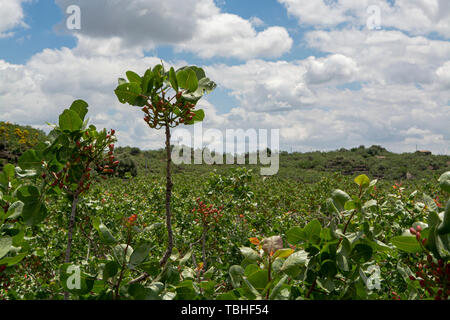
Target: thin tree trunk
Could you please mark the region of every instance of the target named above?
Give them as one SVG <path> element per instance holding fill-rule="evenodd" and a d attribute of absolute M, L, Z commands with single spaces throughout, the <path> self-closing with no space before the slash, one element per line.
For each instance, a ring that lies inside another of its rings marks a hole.
<path fill-rule="evenodd" d="M 75 219 L 77 206 L 79 200 L 78 195 L 79 197 L 78 192 L 74 194 L 74 198 L 72 204 L 72 208 L 68 229 L 68 240 L 65 257 L 65 263 L 69 263 L 70 261 L 72 243 L 73 235 L 73 231 L 75 223 Z M 68 292 L 64 292 L 64 296 L 65 300 L 69 300 L 69 294 Z"/>
<path fill-rule="evenodd" d="M 168 235 L 168 245 L 165 253 L 163 257 L 160 261 L 160 265 L 165 265 L 167 261 L 172 253 L 173 245 L 173 235 L 171 217 L 172 216 L 171 211 L 171 204 L 172 188 L 173 184 L 171 178 L 171 163 L 172 161 L 171 156 L 170 139 L 171 137 L 170 128 L 167 123 L 165 128 L 166 140 L 167 165 L 166 170 L 166 224 Z"/>
<path fill-rule="evenodd" d="M 203 270 L 206 270 L 206 235 L 207 229 L 204 225 L 202 236 L 202 254 L 203 266 Z"/>

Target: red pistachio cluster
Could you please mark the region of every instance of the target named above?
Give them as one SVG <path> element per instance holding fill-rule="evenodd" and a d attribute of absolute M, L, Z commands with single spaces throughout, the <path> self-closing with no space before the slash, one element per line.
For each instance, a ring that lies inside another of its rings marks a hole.
<path fill-rule="evenodd" d="M 424 237 L 423 240 L 421 235 L 422 227 L 420 225 L 417 225 L 416 228 L 412 227 L 409 230 L 411 234 L 416 235 L 416 239 L 424 246 L 426 245 L 427 241 L 426 237 L 425 239 Z"/>
<path fill-rule="evenodd" d="M 78 140 L 75 142 L 76 150 L 72 153 L 71 160 L 66 162 L 66 163 L 62 169 L 56 172 L 51 170 L 48 163 L 42 160 L 42 165 L 46 170 L 41 177 L 52 187 L 58 187 L 67 191 L 70 191 L 70 169 L 75 166 L 83 165 L 83 175 L 79 181 L 78 190 L 82 193 L 89 190 L 91 186 L 91 165 L 97 165 L 97 170 L 105 174 L 108 173 L 114 173 L 114 168 L 119 165 L 119 161 L 115 161 L 114 153 L 114 144 L 112 143 L 115 139 L 114 137 L 115 131 L 112 128 L 106 137 L 105 143 L 108 144 L 109 152 L 103 159 L 99 159 L 99 154 L 103 154 L 103 150 L 95 147 L 93 142 L 89 143 L 89 131 L 84 132 L 84 141 Z M 100 165 L 105 162 L 109 164 L 106 165 Z"/>
<path fill-rule="evenodd" d="M 417 268 L 416 277 L 410 276 L 411 281 L 419 281 L 421 287 L 428 292 L 430 296 L 433 296 L 435 300 L 448 300 L 450 293 L 450 263 L 445 263 L 442 259 L 435 261 L 431 255 L 428 255 L 426 260 L 422 261 L 418 263 Z"/>
<path fill-rule="evenodd" d="M 187 102 L 182 99 L 182 92 L 179 92 L 168 101 L 165 100 L 165 92 L 162 91 L 163 97 L 156 101 L 153 101 L 153 103 L 148 103 L 142 109 L 145 115 L 144 120 L 151 128 L 155 128 L 162 124 L 161 123 L 163 120 L 164 122 L 169 110 L 169 118 L 170 124 L 174 124 L 176 126 L 183 123 L 191 121 L 195 116 L 195 104 Z M 174 113 L 173 108 L 178 108 L 179 112 L 176 116 L 172 114 Z M 176 97 L 176 102 L 172 105 L 170 101 Z"/>
<path fill-rule="evenodd" d="M 196 199 L 197 205 L 198 206 L 191 211 L 200 217 L 195 219 L 198 223 L 200 218 L 204 226 L 206 226 L 212 222 L 214 221 L 214 222 L 218 223 L 220 219 L 223 216 L 222 212 L 223 206 L 216 208 L 211 204 L 208 206 L 199 198 Z"/>
<path fill-rule="evenodd" d="M 126 219 L 126 223 L 127 227 L 132 227 L 130 226 L 134 225 L 137 219 L 137 214 L 134 214 L 132 215 Z"/>

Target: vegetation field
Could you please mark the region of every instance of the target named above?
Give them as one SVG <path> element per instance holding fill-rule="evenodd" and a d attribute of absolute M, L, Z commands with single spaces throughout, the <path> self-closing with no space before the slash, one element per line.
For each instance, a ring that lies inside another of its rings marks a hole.
<path fill-rule="evenodd" d="M 89 106 L 83 100 L 76 101 L 60 115 L 59 122 L 47 137 L 36 131 L 36 140 L 28 145 L 4 138 L 3 149 L 16 144 L 20 155 L 17 160 L 5 159 L 0 178 L 0 299 L 163 300 L 358 300 L 362 299 L 387 300 L 448 299 L 450 294 L 450 157 L 418 153 L 394 154 L 378 146 L 331 152 L 280 153 L 280 172 L 273 176 L 261 176 L 258 165 L 173 165 L 170 161 L 170 127 L 203 120 L 204 114 L 194 106 L 207 89 L 213 89 L 201 69 L 193 67 L 167 71 L 157 66 L 142 77 L 130 72 L 119 83 L 116 94 L 120 102 L 142 107 L 149 128 L 166 130 L 166 149 L 145 152 L 133 147 L 115 148 L 115 130 L 99 130 L 85 121 Z M 172 98 L 164 97 L 169 87 L 176 93 Z"/>

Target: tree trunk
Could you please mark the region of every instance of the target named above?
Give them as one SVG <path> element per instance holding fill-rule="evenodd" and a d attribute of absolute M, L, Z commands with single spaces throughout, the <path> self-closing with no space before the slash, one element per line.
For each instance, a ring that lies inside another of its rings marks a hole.
<path fill-rule="evenodd" d="M 75 193 L 74 198 L 72 204 L 72 208 L 68 229 L 68 240 L 65 257 L 65 263 L 69 263 L 70 261 L 72 243 L 73 235 L 73 231 L 75 223 L 75 218 L 77 206 L 79 200 L 78 195 L 78 193 Z M 69 299 L 69 294 L 68 292 L 64 292 L 65 301 Z"/>
<path fill-rule="evenodd" d="M 173 245 L 173 235 L 171 217 L 172 219 L 171 208 L 171 204 L 172 188 L 173 184 L 171 178 L 171 164 L 172 160 L 171 157 L 170 138 L 171 138 L 170 128 L 167 123 L 165 127 L 166 141 L 167 164 L 166 171 L 166 224 L 168 235 L 168 243 L 166 251 L 163 257 L 160 261 L 160 265 L 165 265 L 172 253 Z"/>

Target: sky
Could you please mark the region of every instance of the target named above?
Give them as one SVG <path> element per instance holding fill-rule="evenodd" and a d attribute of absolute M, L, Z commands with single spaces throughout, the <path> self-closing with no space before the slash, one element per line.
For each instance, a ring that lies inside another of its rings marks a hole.
<path fill-rule="evenodd" d="M 48 123 L 57 123 L 59 114 L 75 100 L 82 99 L 90 103 L 88 117 L 98 128 L 117 129 L 118 145 L 138 146 L 143 149 L 163 148 L 163 133 L 148 128 L 139 109 L 119 103 L 114 93 L 118 79 L 129 70 L 142 74 L 150 67 L 163 61 L 165 66 L 197 65 L 205 69 L 206 73 L 219 87 L 200 101 L 199 106 L 205 110 L 204 129 L 279 129 L 281 149 L 291 151 L 333 150 L 361 146 L 381 145 L 394 152 L 414 152 L 417 148 L 429 150 L 436 154 L 450 154 L 450 0 L 140 0 L 0 0 L 0 120 L 34 126 L 49 131 Z M 68 28 L 67 21 L 73 22 L 73 12 L 67 9 L 74 5 L 80 9 L 79 29 Z"/>

